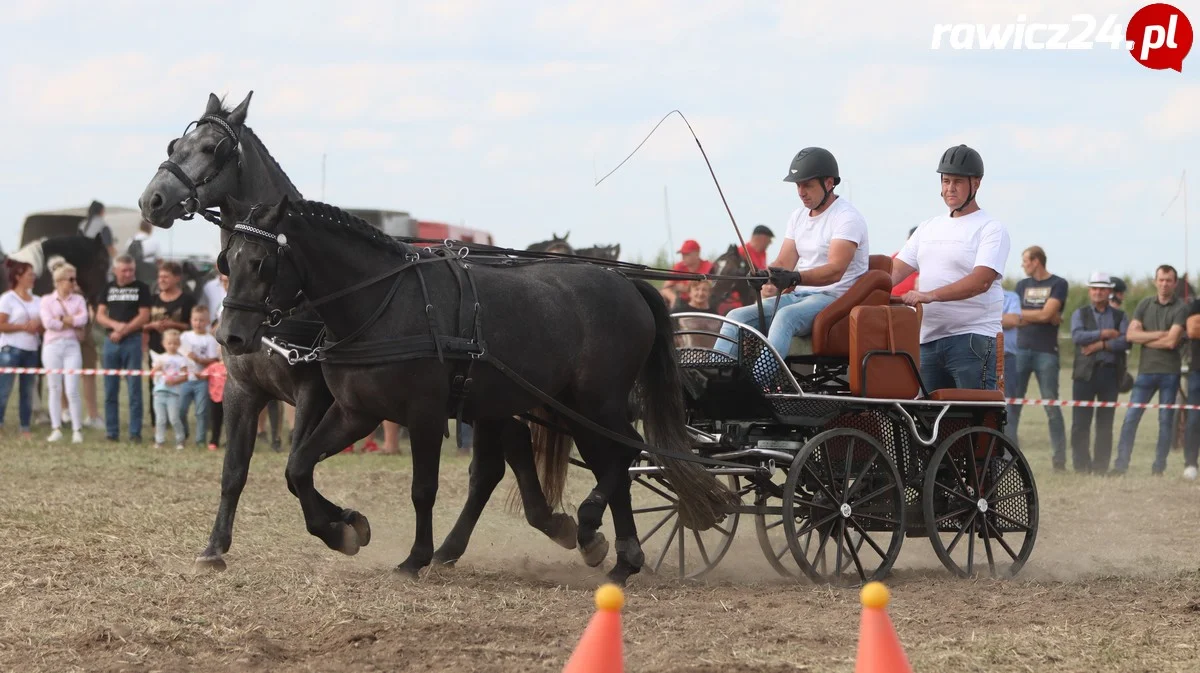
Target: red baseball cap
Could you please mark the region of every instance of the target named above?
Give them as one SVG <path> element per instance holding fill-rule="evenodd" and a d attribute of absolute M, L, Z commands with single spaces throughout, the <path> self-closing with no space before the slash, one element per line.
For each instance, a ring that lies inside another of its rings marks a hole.
<path fill-rule="evenodd" d="M 679 254 L 685 254 L 693 252 L 700 252 L 701 248 L 698 242 L 691 239 L 689 239 L 684 241 L 681 247 L 678 251 Z"/>

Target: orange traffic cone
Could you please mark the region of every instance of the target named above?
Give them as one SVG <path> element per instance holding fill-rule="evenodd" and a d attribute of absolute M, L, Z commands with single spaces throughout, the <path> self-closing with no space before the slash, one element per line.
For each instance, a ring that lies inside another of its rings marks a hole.
<path fill-rule="evenodd" d="M 597 610 L 586 628 L 582 637 L 562 673 L 623 673 L 623 643 L 620 612 L 624 602 L 623 592 L 617 585 L 607 584 L 600 587 L 595 593 L 595 602 Z"/>
<path fill-rule="evenodd" d="M 855 673 L 911 673 L 912 669 L 887 613 L 886 608 L 890 598 L 888 589 L 881 582 L 870 582 L 861 590 L 861 600 L 863 607 L 860 624 L 860 632 Z"/>

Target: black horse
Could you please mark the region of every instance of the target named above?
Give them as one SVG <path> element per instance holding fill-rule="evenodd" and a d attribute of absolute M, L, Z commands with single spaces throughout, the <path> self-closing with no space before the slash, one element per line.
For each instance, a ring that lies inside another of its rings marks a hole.
<path fill-rule="evenodd" d="M 650 442 L 673 451 L 690 452 L 670 317 L 655 288 L 592 264 L 545 261 L 512 268 L 467 263 L 453 255 L 423 251 L 386 237 L 365 222 L 325 204 L 284 199 L 269 208 L 251 208 L 219 260 L 230 276 L 229 293 L 218 339 L 234 354 L 258 351 L 267 324 L 306 298 L 320 315 L 331 335 L 322 352 L 324 377 L 336 400 L 314 431 L 302 441 L 288 461 L 287 478 L 302 507 L 308 530 L 332 548 L 351 554 L 357 550 L 356 530 L 366 518 L 328 502 L 313 486 L 314 465 L 387 419 L 403 424 L 410 429 L 413 465 L 412 498 L 418 522 L 412 551 L 398 569 L 414 574 L 435 559 L 431 515 L 437 491 L 441 437 L 449 416 L 456 414 L 476 425 L 476 454 L 500 454 L 503 429 L 513 425 L 512 416 L 559 404 L 602 428 L 598 433 L 569 415 L 562 419 L 599 483 L 578 509 L 578 541 L 589 565 L 601 562 L 592 553 L 604 542 L 598 531 L 606 504 L 612 508 L 618 562 L 608 576 L 622 583 L 644 563 L 630 503 L 630 467 L 639 452 L 614 438 L 641 439 L 629 419 L 627 406 L 637 383 L 642 416 Z M 733 496 L 692 462 L 664 462 L 683 509 L 702 529 L 712 524 Z"/>
<path fill-rule="evenodd" d="M 570 233 L 569 231 L 560 238 L 556 233 L 552 233 L 552 238 L 548 240 L 532 244 L 526 248 L 527 251 L 538 252 L 546 252 L 564 254 L 575 254 L 573 247 L 566 241 Z"/>
<path fill-rule="evenodd" d="M 579 256 L 612 261 L 619 261 L 621 244 L 612 244 L 614 245 L 599 246 L 577 249 L 574 254 Z"/>
<path fill-rule="evenodd" d="M 252 93 L 230 111 L 211 93 L 205 110 L 194 130 L 168 144 L 168 161 L 156 172 L 138 201 L 144 218 L 159 228 L 170 228 L 176 220 L 206 208 L 220 208 L 222 223 L 229 228 L 237 219 L 226 203 L 230 196 L 254 202 L 274 202 L 284 196 L 300 199 L 298 190 L 253 131 L 245 123 Z M 220 503 L 210 538 L 196 563 L 221 570 L 226 566 L 223 556 L 231 547 L 234 516 L 245 484 L 254 447 L 259 414 L 270 399 L 286 401 L 296 408 L 292 450 L 315 428 L 333 401 L 318 364 L 301 362 L 291 366 L 282 357 L 259 351 L 242 355 L 226 352 L 228 375 L 224 395 L 227 447 L 222 473 Z M 503 477 L 505 458 L 516 474 L 528 522 L 564 547 L 574 548 L 574 521 L 568 515 L 551 513 L 559 492 L 538 487 L 538 469 L 545 474 L 565 472 L 566 462 L 553 462 L 555 453 L 541 447 L 560 443 L 556 433 L 536 433 L 541 442 L 534 444 L 528 427 L 502 429 L 506 456 L 498 463 L 472 464 L 471 488 L 457 534 L 444 545 L 445 561 L 457 559 L 478 515 L 492 490 Z M 313 344 L 322 326 L 317 315 L 300 315 L 296 319 L 283 321 L 271 334 L 298 345 Z M 359 524 L 360 542 L 365 545 L 371 537 L 363 519 Z M 228 230 L 222 232 L 222 246 L 228 243 Z"/>
<path fill-rule="evenodd" d="M 73 235 L 43 239 L 32 242 L 7 257 L 33 265 L 37 278 L 32 292 L 40 296 L 52 292 L 55 288 L 49 263 L 56 258 L 62 258 L 76 268 L 78 288 L 91 305 L 95 305 L 107 284 L 107 276 L 111 261 L 108 251 L 99 239 Z M 0 274 L 0 292 L 7 291 L 7 274 Z"/>
<path fill-rule="evenodd" d="M 735 293 L 743 305 L 753 302 L 757 293 L 747 280 L 738 280 L 722 279 L 714 282 L 711 294 L 709 308 L 714 311 Z M 730 245 L 727 251 L 720 256 L 714 261 L 711 274 L 715 276 L 737 276 L 746 277 L 750 275 L 750 269 L 749 264 L 745 257 L 739 253 L 736 246 Z"/>

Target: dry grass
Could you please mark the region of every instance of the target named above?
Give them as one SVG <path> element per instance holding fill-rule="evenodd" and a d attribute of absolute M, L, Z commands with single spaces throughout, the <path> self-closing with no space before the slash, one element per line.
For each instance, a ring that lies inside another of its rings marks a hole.
<path fill-rule="evenodd" d="M 318 468 L 317 486 L 333 500 L 369 516 L 375 539 L 355 557 L 340 556 L 306 533 L 298 505 L 282 483 L 283 456 L 260 449 L 241 505 L 226 573 L 195 572 L 191 562 L 207 540 L 219 492 L 220 454 L 103 444 L 53 446 L 0 439 L 0 513 L 7 541 L 0 551 L 0 671 L 276 670 L 280 671 L 411 670 L 500 671 L 560 670 L 590 616 L 591 592 L 603 576 L 526 526 L 521 516 L 504 510 L 498 492 L 460 566 L 407 581 L 391 572 L 411 544 L 410 463 L 405 456 L 340 455 Z M 892 618 L 917 671 L 1200 671 L 1196 635 L 1200 630 L 1200 533 L 1195 523 L 1200 487 L 1178 479 L 1178 453 L 1166 478 L 1150 479 L 1148 467 L 1156 420 L 1147 415 L 1130 477 L 1114 480 L 1050 473 L 1046 443 L 1025 440 L 1039 482 L 1042 527 L 1030 565 L 1016 581 L 963 581 L 928 563 L 927 541 L 908 538 L 893 578 Z M 859 613 L 857 593 L 778 579 L 763 560 L 747 518 L 733 548 L 711 580 L 695 584 L 637 575 L 626 593 L 625 636 L 630 671 L 853 671 Z M 466 462 L 447 449 L 435 526 L 438 538 L 446 533 L 466 493 Z M 1023 436 L 1045 437 L 1045 413 L 1034 408 L 1026 414 Z M 592 480 L 573 472 L 566 499 L 574 507 Z"/>

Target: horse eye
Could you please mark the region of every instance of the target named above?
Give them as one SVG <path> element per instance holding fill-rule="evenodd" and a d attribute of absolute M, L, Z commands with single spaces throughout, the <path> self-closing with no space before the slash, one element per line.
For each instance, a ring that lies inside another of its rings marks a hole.
<path fill-rule="evenodd" d="M 215 145 L 205 145 L 201 151 L 206 154 L 215 154 Z"/>

